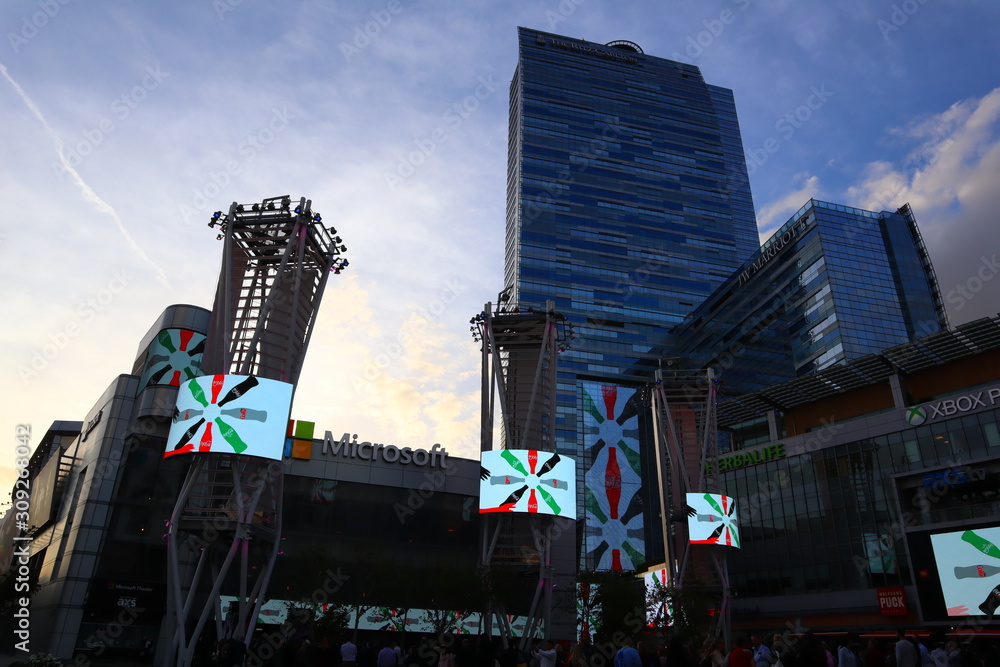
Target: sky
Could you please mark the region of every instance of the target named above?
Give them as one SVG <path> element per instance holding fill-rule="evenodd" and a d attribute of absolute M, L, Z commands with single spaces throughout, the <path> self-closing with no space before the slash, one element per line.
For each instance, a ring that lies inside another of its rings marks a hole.
<path fill-rule="evenodd" d="M 930 253 L 953 326 L 1000 311 L 1000 253 L 995 212 L 1000 210 L 1000 4 L 987 0 L 733 0 L 608 2 L 601 0 L 255 2 L 236 0 L 164 3 L 11 0 L 0 6 L 0 132 L 4 158 L 0 163 L 0 277 L 3 281 L 0 382 L 0 489 L 12 484 L 18 425 L 30 425 L 32 449 L 54 420 L 82 420 L 118 375 L 131 372 L 141 339 L 166 307 L 179 302 L 211 307 L 223 249 L 207 223 L 213 211 L 274 196 L 306 197 L 345 241 L 350 268 L 329 280 L 291 415 L 317 424 L 317 431 L 416 448 L 441 443 L 453 455 L 478 458 L 480 361 L 468 321 L 502 290 L 509 82 L 517 62 L 516 27 L 523 26 L 598 42 L 631 39 L 647 53 L 698 65 L 708 82 L 734 90 L 762 240 L 812 197 L 881 211 L 910 203 Z"/>

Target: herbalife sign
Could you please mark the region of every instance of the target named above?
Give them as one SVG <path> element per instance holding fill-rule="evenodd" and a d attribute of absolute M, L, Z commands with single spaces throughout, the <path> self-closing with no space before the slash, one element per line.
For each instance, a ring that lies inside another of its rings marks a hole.
<path fill-rule="evenodd" d="M 948 417 L 996 406 L 1000 397 L 1000 387 L 995 387 L 990 389 L 967 393 L 957 397 L 911 407 L 905 408 L 905 419 L 910 426 L 918 426 L 926 422 L 941 418 Z"/>

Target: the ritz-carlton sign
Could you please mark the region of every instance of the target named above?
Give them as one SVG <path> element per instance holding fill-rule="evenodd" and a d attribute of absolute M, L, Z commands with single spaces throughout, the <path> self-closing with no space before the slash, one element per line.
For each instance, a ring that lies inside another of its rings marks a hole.
<path fill-rule="evenodd" d="M 340 439 L 335 439 L 331 431 L 326 431 L 322 448 L 322 455 L 340 456 L 346 458 L 421 466 L 448 468 L 448 452 L 439 444 L 435 443 L 430 450 L 420 448 L 400 447 L 365 441 L 358 442 L 356 434 L 344 433 Z"/>

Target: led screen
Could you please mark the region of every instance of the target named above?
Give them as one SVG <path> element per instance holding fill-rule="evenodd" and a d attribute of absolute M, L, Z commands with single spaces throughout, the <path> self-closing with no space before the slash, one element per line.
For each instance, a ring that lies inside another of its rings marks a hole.
<path fill-rule="evenodd" d="M 931 535 L 930 540 L 948 616 L 986 615 L 992 618 L 1000 606 L 1000 527 L 979 528 Z"/>
<path fill-rule="evenodd" d="M 182 382 L 202 375 L 201 364 L 206 338 L 204 334 L 184 329 L 166 329 L 159 332 L 150 345 L 140 383 L 140 387 L 144 388 L 150 385 L 167 385 L 178 386 Z"/>
<path fill-rule="evenodd" d="M 480 513 L 506 512 L 547 514 L 576 519 L 576 503 L 575 460 L 556 453 L 532 450 L 501 450 L 482 453 L 482 468 L 480 490 Z"/>
<path fill-rule="evenodd" d="M 250 376 L 232 375 L 212 375 L 195 378 L 179 386 L 177 403 L 164 457 L 187 453 L 227 453 L 281 460 L 292 395 L 292 384 Z"/>
<path fill-rule="evenodd" d="M 646 618 L 648 626 L 672 625 L 672 609 L 667 598 L 667 593 L 671 587 L 666 569 L 661 568 L 644 574 L 643 576 L 646 599 Z"/>
<path fill-rule="evenodd" d="M 705 493 L 689 493 L 685 495 L 688 508 L 688 527 L 691 544 L 701 544 L 740 547 L 737 512 L 735 499 L 728 496 Z"/>
<path fill-rule="evenodd" d="M 586 512 L 585 545 L 587 568 L 595 570 L 634 571 L 645 559 L 644 525 L 638 415 L 641 405 L 635 389 L 593 382 L 582 382 L 581 387 L 583 442 L 587 456 L 584 463 L 584 500 Z"/>

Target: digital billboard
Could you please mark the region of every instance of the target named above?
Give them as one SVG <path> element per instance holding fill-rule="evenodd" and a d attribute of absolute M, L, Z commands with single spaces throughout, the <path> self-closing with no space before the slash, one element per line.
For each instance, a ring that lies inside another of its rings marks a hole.
<path fill-rule="evenodd" d="M 975 615 L 985 615 L 992 619 L 1000 606 L 1000 526 L 993 526 L 930 535 L 933 556 L 935 561 L 947 616 L 952 617 Z"/>
<path fill-rule="evenodd" d="M 688 493 L 685 498 L 689 508 L 688 524 L 689 536 L 691 544 L 701 544 L 740 547 L 738 520 L 735 499 L 729 496 L 705 493 Z"/>
<path fill-rule="evenodd" d="M 151 385 L 165 385 L 178 386 L 183 382 L 202 375 L 201 364 L 206 338 L 204 334 L 184 329 L 166 329 L 159 332 L 149 346 L 139 387 L 144 388 Z"/>
<path fill-rule="evenodd" d="M 235 454 L 281 460 L 283 451 L 292 395 L 292 384 L 252 376 L 232 375 L 210 375 L 192 379 L 180 385 L 173 421 L 168 437 L 164 458 L 178 454 L 211 452 Z"/>
<path fill-rule="evenodd" d="M 576 520 L 576 501 L 575 459 L 557 453 L 531 450 L 501 450 L 483 452 L 481 460 L 482 469 L 480 488 L 480 513 L 532 513 L 554 515 Z"/>
<path fill-rule="evenodd" d="M 581 382 L 583 446 L 586 453 L 584 483 L 584 498 L 586 511 L 585 546 L 587 570 L 634 571 L 645 559 L 645 547 L 638 414 L 640 407 L 636 389 L 595 382 Z"/>

